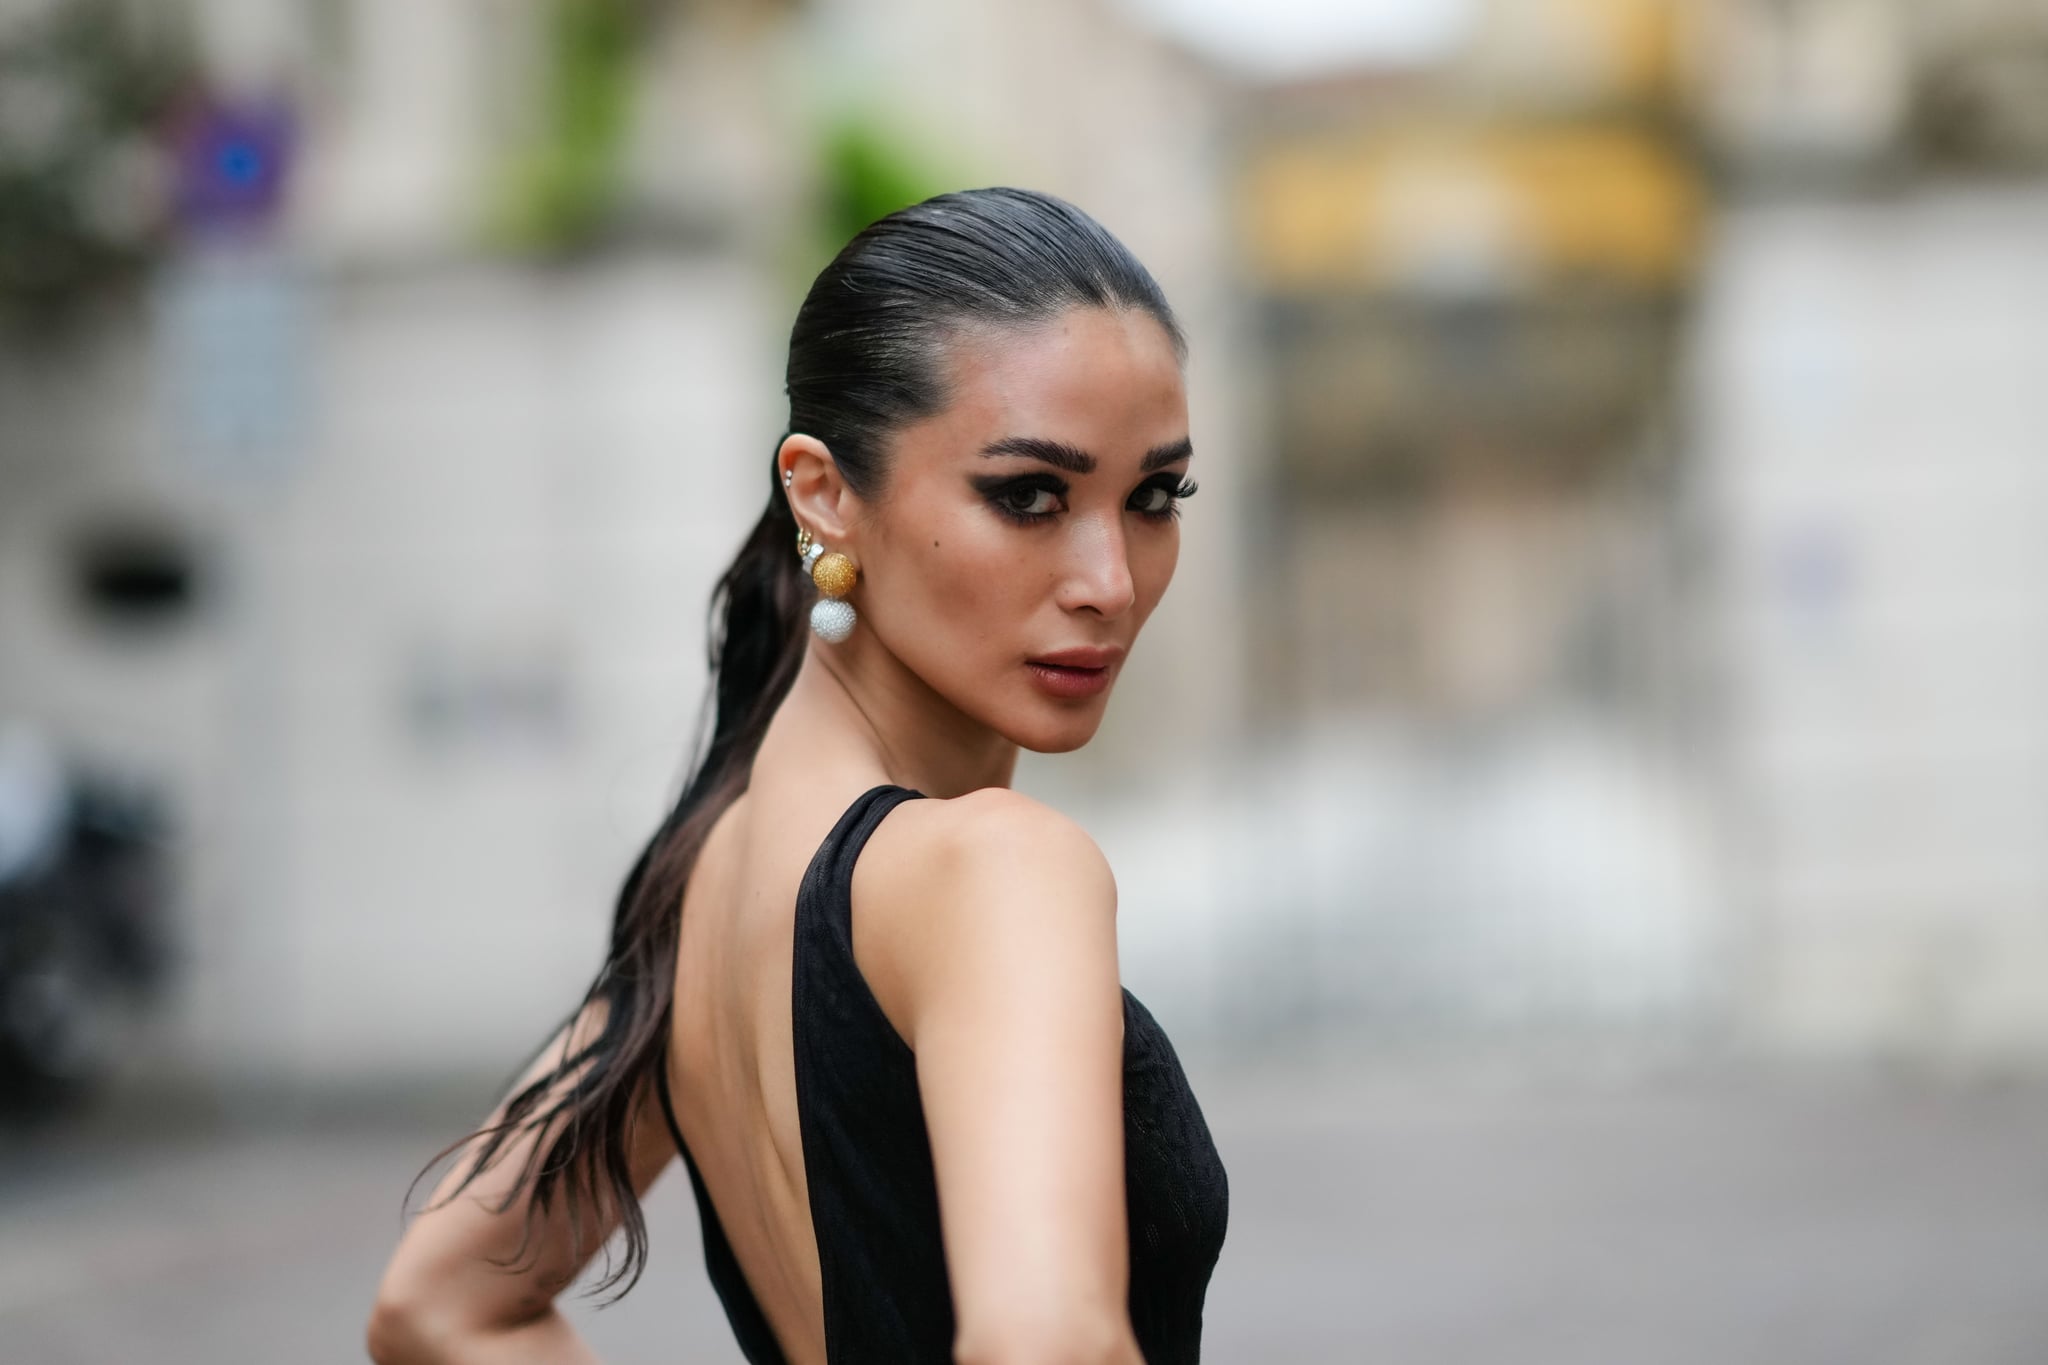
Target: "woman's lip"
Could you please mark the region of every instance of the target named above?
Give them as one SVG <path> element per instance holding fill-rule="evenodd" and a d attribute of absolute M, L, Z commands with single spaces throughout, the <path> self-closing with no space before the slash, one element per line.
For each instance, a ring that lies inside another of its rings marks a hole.
<path fill-rule="evenodd" d="M 1111 671 L 1108 667 L 1086 668 L 1059 665 L 1033 660 L 1026 663 L 1027 670 L 1040 687 L 1053 695 L 1065 698 L 1076 698 L 1094 695 L 1108 686 Z"/>
<path fill-rule="evenodd" d="M 1103 648 L 1075 648 L 1055 652 L 1034 658 L 1027 662 L 1071 669 L 1101 669 L 1111 666 L 1121 658 L 1122 650 Z"/>

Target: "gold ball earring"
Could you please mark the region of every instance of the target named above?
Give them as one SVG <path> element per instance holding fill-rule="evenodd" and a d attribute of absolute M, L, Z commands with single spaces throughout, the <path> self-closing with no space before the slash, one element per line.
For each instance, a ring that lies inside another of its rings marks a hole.
<path fill-rule="evenodd" d="M 830 551 L 817 558 L 811 569 L 811 576 L 815 585 L 829 598 L 844 598 L 857 582 L 857 571 L 851 559 L 842 553 Z"/>

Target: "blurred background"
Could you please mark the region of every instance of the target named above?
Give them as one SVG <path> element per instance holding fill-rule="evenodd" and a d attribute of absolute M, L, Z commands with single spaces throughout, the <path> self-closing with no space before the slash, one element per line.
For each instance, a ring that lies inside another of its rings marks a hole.
<path fill-rule="evenodd" d="M 1005 182 L 1056 191 L 1097 215 L 1153 268 L 1189 329 L 1196 476 L 1179 573 L 1090 748 L 1022 761 L 1017 784 L 1081 818 L 1118 869 L 1125 978 L 1174 1036 L 1232 1175 L 1232 1230 L 1207 1303 L 1216 1362 L 2038 1362 L 2048 1353 L 2048 609 L 2048 4 L 2041 0 L 391 0 L 0 0 L 0 1103 L 0 1356 L 13 1363 L 353 1359 L 410 1176 L 483 1114 L 597 969 L 619 880 L 676 788 L 698 714 L 708 594 L 765 496 L 788 326 L 811 275 L 866 221 L 939 190 Z M 705 1278 L 688 1185 L 672 1175 L 651 1196 L 651 1271 L 616 1308 L 574 1309 L 609 1361 L 740 1360 Z"/>

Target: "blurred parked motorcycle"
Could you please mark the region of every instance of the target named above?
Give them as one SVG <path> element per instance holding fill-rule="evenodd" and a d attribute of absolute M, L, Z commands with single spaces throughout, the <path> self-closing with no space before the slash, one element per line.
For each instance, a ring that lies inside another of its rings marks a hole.
<path fill-rule="evenodd" d="M 168 973 L 167 824 L 153 798 L 65 763 L 51 744 L 27 725 L 0 726 L 0 1114 L 14 1119 L 76 1106 L 112 1071 L 137 1011 Z"/>

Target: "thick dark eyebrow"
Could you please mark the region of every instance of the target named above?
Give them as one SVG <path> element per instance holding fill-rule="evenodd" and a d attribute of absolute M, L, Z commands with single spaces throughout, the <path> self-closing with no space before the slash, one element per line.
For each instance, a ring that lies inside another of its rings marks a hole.
<path fill-rule="evenodd" d="M 986 457 L 1016 455 L 1036 459 L 1073 473 L 1085 475 L 1094 472 L 1097 463 L 1094 456 L 1069 443 L 1043 438 L 1015 436 L 1000 439 L 983 447 L 980 454 Z M 1142 458 L 1140 472 L 1150 472 L 1192 455 L 1191 438 L 1183 437 L 1176 441 L 1153 448 Z"/>

